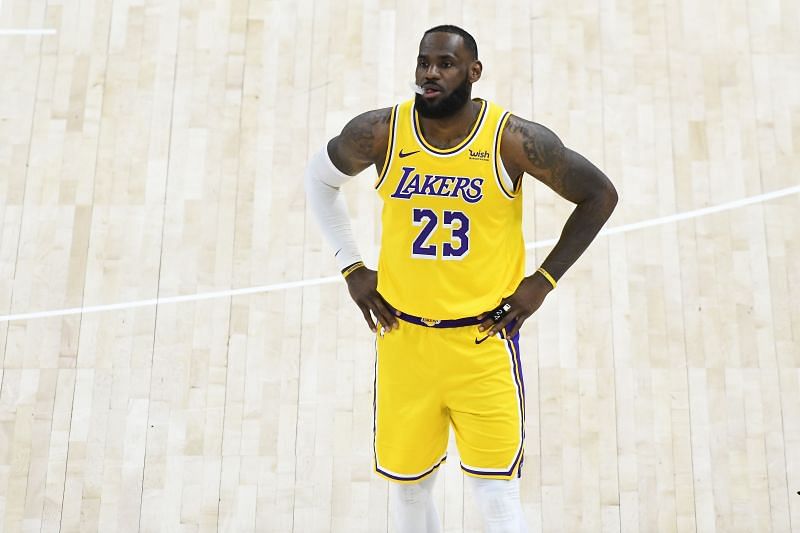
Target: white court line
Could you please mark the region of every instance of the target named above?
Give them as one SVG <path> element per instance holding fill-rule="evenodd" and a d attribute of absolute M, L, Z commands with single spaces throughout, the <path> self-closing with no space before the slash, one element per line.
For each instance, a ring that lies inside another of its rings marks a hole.
<path fill-rule="evenodd" d="M 0 322 L 6 322 L 78 314 L 84 314 L 173 303 L 202 300 L 267 292 L 334 283 L 343 283 L 343 278 L 339 275 L 333 276 L 273 284 L 261 286 L 171 297 L 158 298 L 121 303 L 63 309 L 57 310 L 0 316 Z M 600 231 L 598 235 L 611 235 L 698 217 L 746 206 L 794 194 L 800 193 L 800 185 L 790 187 L 709 207 L 605 229 Z M 526 244 L 526 249 L 536 249 L 554 245 L 558 239 L 547 239 Z"/>
<path fill-rule="evenodd" d="M 43 28 L 41 29 L 4 29 L 0 28 L 0 36 L 7 35 L 15 36 L 18 35 L 53 35 L 58 32 L 54 29 Z"/>
<path fill-rule="evenodd" d="M 327 277 L 246 288 L 227 290 L 196 294 L 159 298 L 85 307 L 80 307 L 56 310 L 21 314 L 0 316 L 0 322 L 70 315 L 91 313 L 173 303 L 201 300 L 275 291 L 294 288 L 332 283 L 343 280 L 341 275 Z"/>
<path fill-rule="evenodd" d="M 638 222 L 601 230 L 597 236 L 619 234 L 640 229 L 703 216 L 767 201 L 800 192 L 800 185 L 790 187 L 713 206 Z M 526 250 L 535 249 L 554 245 L 558 239 L 548 239 L 526 244 Z"/>
<path fill-rule="evenodd" d="M 13 36 L 20 35 L 54 35 L 58 32 L 56 29 L 46 28 L 15 29 L 4 29 L 0 28 L 0 35 L 9 35 Z"/>

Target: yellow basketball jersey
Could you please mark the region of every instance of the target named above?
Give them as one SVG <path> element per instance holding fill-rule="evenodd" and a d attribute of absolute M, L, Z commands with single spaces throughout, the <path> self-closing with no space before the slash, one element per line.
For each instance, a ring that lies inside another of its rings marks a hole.
<path fill-rule="evenodd" d="M 512 294 L 524 276 L 525 249 L 522 233 L 522 199 L 519 184 L 515 189 L 500 160 L 500 138 L 510 113 L 483 99 L 478 119 L 464 141 L 451 149 L 437 149 L 424 139 L 412 99 L 393 108 L 386 160 L 375 186 L 383 201 L 381 246 L 378 268 L 378 290 L 391 305 L 406 313 L 434 320 L 452 319 L 478 315 L 497 306 L 502 298 Z"/>

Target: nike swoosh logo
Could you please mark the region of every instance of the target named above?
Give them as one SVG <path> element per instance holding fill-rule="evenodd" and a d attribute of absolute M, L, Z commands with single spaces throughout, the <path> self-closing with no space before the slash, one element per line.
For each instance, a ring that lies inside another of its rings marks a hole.
<path fill-rule="evenodd" d="M 419 152 L 420 150 L 404 153 L 402 149 L 401 149 L 399 153 L 399 157 L 402 158 L 413 155 Z"/>
<path fill-rule="evenodd" d="M 479 340 L 480 339 L 475 338 L 475 344 L 480 344 L 489 338 L 488 334 L 487 336 L 486 336 Z"/>

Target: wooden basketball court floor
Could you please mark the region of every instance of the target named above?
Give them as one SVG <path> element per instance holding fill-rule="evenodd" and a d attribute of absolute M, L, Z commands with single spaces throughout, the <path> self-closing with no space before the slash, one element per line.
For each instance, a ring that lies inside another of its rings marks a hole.
<path fill-rule="evenodd" d="M 307 159 L 354 114 L 409 98 L 417 44 L 423 30 L 438 23 L 459 23 L 476 35 L 485 69 L 473 92 L 548 126 L 602 168 L 615 182 L 622 200 L 607 227 L 619 230 L 599 237 L 524 327 L 522 343 L 527 392 L 527 443 L 521 495 L 531 531 L 560 532 L 800 532 L 800 4 L 791 0 L 710 2 L 689 0 L 469 1 L 4 0 L 0 6 L 0 313 L 0 531 L 392 532 L 387 519 L 387 484 L 371 473 L 373 343 L 305 206 L 302 176 Z M 525 187 L 529 273 L 545 257 L 572 206 L 530 178 Z M 445 532 L 479 531 L 479 521 L 454 450 L 435 487 Z M 369 172 L 345 187 L 355 228 L 369 264 L 375 265 L 380 210 Z"/>

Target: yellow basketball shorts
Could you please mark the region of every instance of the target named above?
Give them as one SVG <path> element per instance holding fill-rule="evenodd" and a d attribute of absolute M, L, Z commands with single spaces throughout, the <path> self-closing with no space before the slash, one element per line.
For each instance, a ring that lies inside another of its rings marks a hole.
<path fill-rule="evenodd" d="M 374 416 L 374 448 L 375 472 L 392 481 L 413 482 L 425 478 L 445 461 L 451 423 L 454 431 L 463 471 L 470 476 L 500 479 L 508 479 L 520 475 L 524 446 L 524 387 L 519 351 L 519 334 L 507 339 L 504 332 L 489 338 L 474 325 L 459 327 L 438 327 L 401 321 L 399 328 L 387 333 L 379 332 L 376 337 Z"/>

